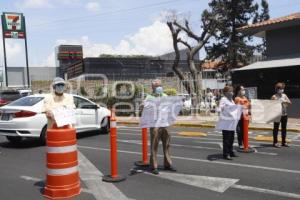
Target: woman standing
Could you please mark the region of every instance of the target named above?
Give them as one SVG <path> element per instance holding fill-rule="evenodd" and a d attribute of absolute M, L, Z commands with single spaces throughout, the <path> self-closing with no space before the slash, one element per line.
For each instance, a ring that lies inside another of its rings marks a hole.
<path fill-rule="evenodd" d="M 219 106 L 220 110 L 220 115 L 219 120 L 216 126 L 217 131 L 218 130 L 222 130 L 223 140 L 223 158 L 227 160 L 232 160 L 232 157 L 236 157 L 236 156 L 233 151 L 234 133 L 236 129 L 237 125 L 237 122 L 241 113 L 241 107 L 240 107 L 234 103 L 233 98 L 233 88 L 230 86 L 225 86 L 223 91 L 224 95 L 225 96 L 221 98 Z"/>
<path fill-rule="evenodd" d="M 291 106 L 291 102 L 286 94 L 284 93 L 285 85 L 285 84 L 280 82 L 276 84 L 275 87 L 276 94 L 273 95 L 271 99 L 273 100 L 277 100 L 281 101 L 282 105 L 282 114 L 279 122 L 274 122 L 273 135 L 273 146 L 277 148 L 281 148 L 280 147 L 278 144 L 278 137 L 277 139 L 278 134 L 279 126 L 281 122 L 281 130 L 282 142 L 282 146 L 287 147 L 288 147 L 287 143 L 286 142 L 286 130 L 288 118 L 287 112 L 287 108 L 290 104 Z"/>
<path fill-rule="evenodd" d="M 244 129 L 244 125 L 248 125 L 246 124 L 244 124 L 244 120 L 249 120 L 249 115 L 250 103 L 246 96 L 245 95 L 245 90 L 243 86 L 237 86 L 235 92 L 235 100 L 234 100 L 237 105 L 242 105 L 243 107 L 243 114 L 242 114 L 237 126 L 236 133 L 237 131 L 238 144 L 240 149 L 244 148 L 243 147 Z"/>

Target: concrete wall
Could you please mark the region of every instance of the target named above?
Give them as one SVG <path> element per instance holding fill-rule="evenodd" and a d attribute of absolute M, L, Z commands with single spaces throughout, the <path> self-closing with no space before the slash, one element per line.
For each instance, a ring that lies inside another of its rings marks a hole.
<path fill-rule="evenodd" d="M 8 83 L 9 87 L 22 87 L 27 85 L 27 69 L 24 67 L 8 67 Z M 36 80 L 42 81 L 53 80 L 53 78 L 57 76 L 57 68 L 55 67 L 31 67 L 29 68 L 30 80 L 33 81 L 38 81 Z M 5 85 L 5 82 L 2 84 Z"/>
<path fill-rule="evenodd" d="M 288 57 L 286 56 L 295 57 L 300 57 L 300 28 L 300 24 L 299 26 L 289 27 L 290 28 L 285 28 L 269 31 L 268 30 L 266 35 L 267 45 L 267 57 L 268 59 L 272 59 L 274 57 Z"/>
<path fill-rule="evenodd" d="M 51 80 L 58 75 L 58 68 L 56 67 L 31 67 L 29 70 L 30 75 L 30 79 L 33 80 Z"/>
<path fill-rule="evenodd" d="M 7 68 L 8 70 L 7 74 L 8 78 L 8 86 L 15 87 L 24 87 L 22 86 L 27 85 L 27 75 L 26 68 L 22 67 L 9 67 Z M 3 75 L 4 77 L 5 80 L 5 75 Z M 2 84 L 5 85 L 5 82 Z"/>

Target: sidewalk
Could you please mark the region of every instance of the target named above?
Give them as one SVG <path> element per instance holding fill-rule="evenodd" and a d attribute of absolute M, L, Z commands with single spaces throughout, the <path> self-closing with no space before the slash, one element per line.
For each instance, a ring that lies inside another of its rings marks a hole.
<path fill-rule="evenodd" d="M 216 121 L 218 120 L 218 116 L 212 116 L 178 116 L 174 126 L 196 127 L 209 128 L 214 128 L 215 126 Z M 300 133 L 300 119 L 296 118 L 289 118 L 288 120 L 287 131 Z M 119 124 L 128 125 L 138 125 L 139 123 L 139 117 L 117 117 L 117 121 Z M 257 123 L 250 123 L 249 129 L 252 130 L 263 130 L 272 131 L 273 129 L 273 124 Z"/>

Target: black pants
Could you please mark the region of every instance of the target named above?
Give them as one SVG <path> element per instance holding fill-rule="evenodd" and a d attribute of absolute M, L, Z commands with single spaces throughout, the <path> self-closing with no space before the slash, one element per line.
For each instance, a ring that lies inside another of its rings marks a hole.
<path fill-rule="evenodd" d="M 244 129 L 243 129 L 244 127 L 243 118 L 241 118 L 238 123 L 236 132 L 237 132 L 238 145 L 241 146 L 243 143 L 244 133 Z"/>
<path fill-rule="evenodd" d="M 282 144 L 285 144 L 286 142 L 286 132 L 288 117 L 286 116 L 282 116 L 280 122 L 274 122 L 273 135 L 273 144 L 277 144 L 278 142 L 278 137 L 277 139 L 279 127 L 279 126 L 281 122 L 281 132 L 282 140 Z"/>
<path fill-rule="evenodd" d="M 222 130 L 223 138 L 223 156 L 225 157 L 229 155 L 233 155 L 233 149 L 234 135 L 234 131 L 232 131 Z"/>

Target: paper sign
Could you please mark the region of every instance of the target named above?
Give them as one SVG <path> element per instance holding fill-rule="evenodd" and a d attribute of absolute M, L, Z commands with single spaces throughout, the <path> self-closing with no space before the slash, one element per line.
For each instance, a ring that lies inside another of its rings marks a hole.
<path fill-rule="evenodd" d="M 251 100 L 251 106 L 252 122 L 255 123 L 262 123 L 279 122 L 282 114 L 282 106 L 280 101 L 278 100 L 260 100 L 255 99 Z"/>
<path fill-rule="evenodd" d="M 63 106 L 52 110 L 52 112 L 54 116 L 55 122 L 56 120 L 57 127 L 61 127 L 67 125 L 74 124 L 76 123 L 75 110 L 75 109 Z"/>
<path fill-rule="evenodd" d="M 238 105 L 228 105 L 223 108 L 223 110 L 220 114 L 218 122 L 216 124 L 216 130 L 226 130 L 235 131 L 239 120 L 240 120 L 242 114 L 243 108 L 242 110 L 242 106 Z"/>
<path fill-rule="evenodd" d="M 147 100 L 144 102 L 144 106 L 142 115 L 140 121 L 140 125 L 142 128 L 155 127 L 167 127 L 171 125 L 175 122 L 177 116 L 182 109 L 183 105 L 182 97 L 177 97 L 171 96 L 173 97 L 159 97 L 152 99 Z"/>

